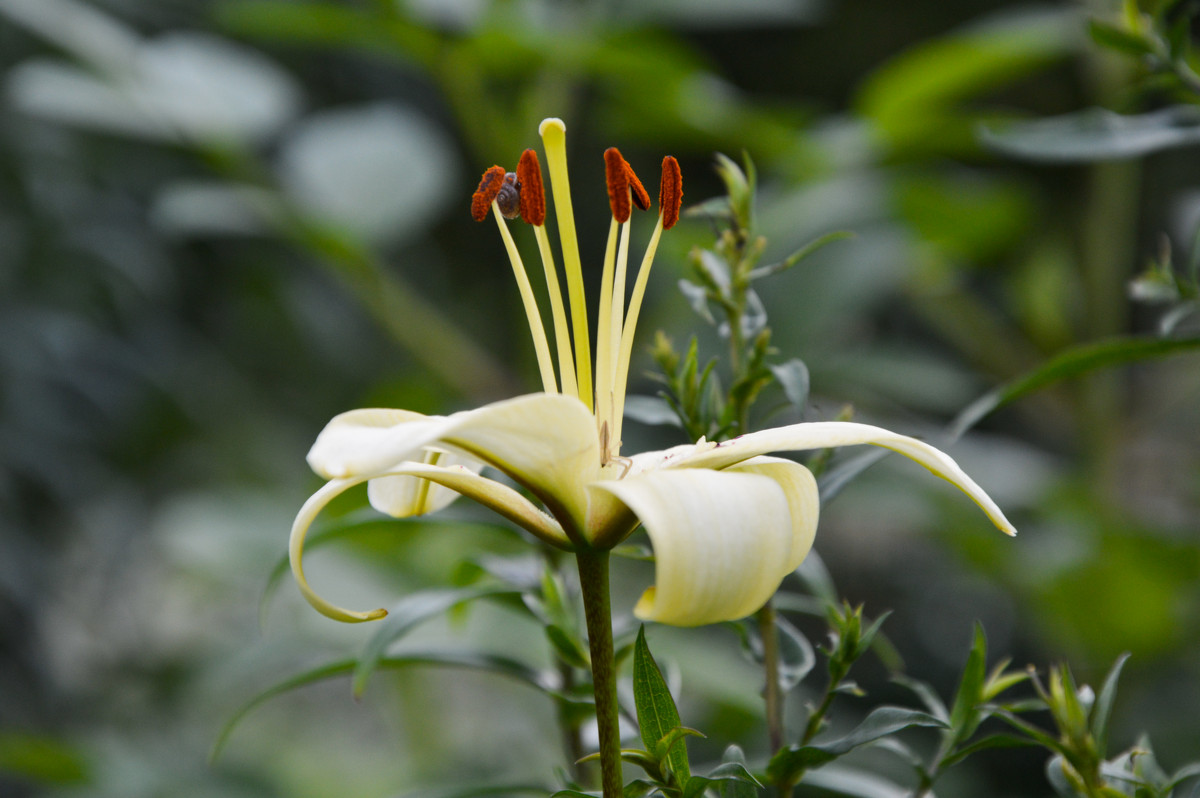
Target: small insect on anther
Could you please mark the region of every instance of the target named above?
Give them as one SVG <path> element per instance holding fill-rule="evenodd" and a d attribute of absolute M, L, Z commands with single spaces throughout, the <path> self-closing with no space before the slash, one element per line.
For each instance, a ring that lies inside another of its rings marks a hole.
<path fill-rule="evenodd" d="M 496 197 L 496 201 L 502 215 L 507 219 L 515 219 L 520 213 L 520 196 L 521 184 L 515 172 L 507 172 L 504 176 L 503 182 Z"/>

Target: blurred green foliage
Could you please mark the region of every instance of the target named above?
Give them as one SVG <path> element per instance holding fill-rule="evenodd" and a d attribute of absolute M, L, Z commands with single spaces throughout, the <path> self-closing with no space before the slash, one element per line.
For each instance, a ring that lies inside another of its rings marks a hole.
<path fill-rule="evenodd" d="M 1062 353 L 1129 335 L 1195 337 L 1186 256 L 1196 248 L 1200 170 L 1186 145 L 1196 141 L 1186 3 L 1078 4 L 819 2 L 304 1 L 0 0 L 0 773 L 4 795 L 388 796 L 454 780 L 527 785 L 567 762 L 554 720 L 571 702 L 531 702 L 518 684 L 409 666 L 378 673 L 361 705 L 344 689 L 306 688 L 249 716 L 213 768 L 206 754 L 233 710 L 281 676 L 361 650 L 366 638 L 313 617 L 286 585 L 258 621 L 258 603 L 295 510 L 314 484 L 302 454 L 332 414 L 368 404 L 441 412 L 530 389 L 535 371 L 495 236 L 469 223 L 466 200 L 479 172 L 494 162 L 511 166 L 544 115 L 566 119 L 572 145 L 584 251 L 601 251 L 604 198 L 600 151 L 617 143 L 636 168 L 647 152 L 671 151 L 682 161 L 689 205 L 721 193 L 713 153 L 749 154 L 757 166 L 763 263 L 773 263 L 832 230 L 856 233 L 773 278 L 761 297 L 781 361 L 800 357 L 810 373 L 808 403 L 782 413 L 829 419 L 852 404 L 857 418 L 932 437 L 993 386 L 1012 385 Z M 851 601 L 893 611 L 886 630 L 910 673 L 951 694 L 977 617 L 988 627 L 991 650 L 1040 664 L 1065 657 L 1082 681 L 1099 682 L 1118 652 L 1132 651 L 1113 712 L 1113 749 L 1147 730 L 1167 771 L 1195 756 L 1200 732 L 1200 368 L 1182 344 L 1167 358 L 1115 357 L 1100 373 L 1046 384 L 981 420 L 953 452 L 1018 522 L 1021 538 L 1002 541 L 957 502 L 898 488 L 886 468 L 871 469 L 825 509 L 817 547 Z M 349 568 L 397 597 L 512 550 L 513 535 L 462 508 L 456 525 L 369 524 L 355 546 L 316 554 L 314 573 Z M 687 742 L 692 761 L 717 763 L 752 712 L 754 680 L 730 635 L 714 629 L 701 643 L 672 633 L 655 650 L 667 679 L 686 661 L 682 714 L 713 737 Z M 397 660 L 470 642 L 500 663 L 552 655 L 536 614 L 493 600 L 446 620 L 423 624 L 386 654 Z M 716 331 L 698 324 L 674 281 L 689 275 L 686 253 L 713 238 L 705 222 L 687 220 L 666 240 L 641 324 L 717 352 Z M 1039 760 L 995 750 L 955 769 L 945 789 L 973 795 L 1050 795 Z M 1127 286 L 1148 276 L 1176 290 L 1165 305 L 1133 302 Z M 620 612 L 645 583 L 633 560 L 617 574 Z M 654 445 L 680 442 L 668 428 L 629 430 Z"/>

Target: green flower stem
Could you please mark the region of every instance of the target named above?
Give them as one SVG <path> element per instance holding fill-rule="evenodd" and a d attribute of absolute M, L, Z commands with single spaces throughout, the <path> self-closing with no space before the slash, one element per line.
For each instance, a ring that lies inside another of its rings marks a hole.
<path fill-rule="evenodd" d="M 772 602 L 768 601 L 758 612 L 756 616 L 763 644 L 763 660 L 765 679 L 765 688 L 764 697 L 766 708 L 766 718 L 770 750 L 773 755 L 782 748 L 784 739 L 783 716 L 784 695 L 780 689 L 779 672 L 779 649 L 778 632 L 775 622 L 775 613 Z"/>
<path fill-rule="evenodd" d="M 609 552 L 589 550 L 577 552 L 577 559 L 589 641 L 599 738 L 603 798 L 621 798 L 623 790 L 620 754 L 619 711 L 617 697 L 609 586 Z"/>

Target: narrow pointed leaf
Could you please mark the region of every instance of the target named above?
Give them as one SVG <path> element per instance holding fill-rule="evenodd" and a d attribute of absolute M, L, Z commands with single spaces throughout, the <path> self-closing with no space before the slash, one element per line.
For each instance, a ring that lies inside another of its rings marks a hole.
<path fill-rule="evenodd" d="M 1113 703 L 1116 695 L 1117 685 L 1122 669 L 1131 655 L 1128 651 L 1119 656 L 1106 676 L 1091 712 L 1090 725 L 1090 731 L 1096 743 L 1099 756 L 1103 758 L 1106 754 L 1108 737 L 1108 725 Z"/>
<path fill-rule="evenodd" d="M 434 589 L 407 595 L 390 610 L 386 619 L 381 622 L 359 657 L 352 681 L 352 689 L 355 697 L 361 697 L 371 674 L 385 654 L 387 648 L 421 623 L 440 615 L 455 607 L 477 599 L 503 595 L 510 596 L 519 595 L 518 591 L 505 587 L 487 587 L 483 588 L 448 589 Z"/>
<path fill-rule="evenodd" d="M 721 782 L 732 782 L 750 788 L 747 795 L 756 795 L 755 788 L 762 788 L 761 784 L 743 765 L 736 763 L 726 763 L 719 766 L 706 776 L 691 775 L 684 787 L 683 798 L 698 798 L 708 788 L 714 784 Z"/>
<path fill-rule="evenodd" d="M 840 738 L 830 741 L 786 748 L 777 753 L 768 764 L 767 771 L 769 780 L 776 783 L 789 781 L 806 770 L 826 764 L 856 748 L 910 727 L 932 727 L 945 728 L 946 724 L 934 716 L 921 712 L 899 707 L 882 706 L 875 709 L 850 733 Z"/>
<path fill-rule="evenodd" d="M 983 687 L 986 677 L 987 643 L 981 625 L 975 624 L 973 644 L 969 653 L 950 713 L 950 726 L 954 729 L 960 740 L 965 739 L 975 730 L 972 722 L 976 707 L 981 703 Z"/>
<path fill-rule="evenodd" d="M 647 751 L 654 752 L 659 741 L 674 729 L 681 726 L 679 714 L 666 682 L 651 654 L 645 639 L 644 626 L 639 631 L 634 651 L 633 678 L 635 706 L 642 739 Z M 690 772 L 684 740 L 680 740 L 673 745 L 667 759 L 680 784 L 686 784 L 690 776 Z"/>
<path fill-rule="evenodd" d="M 514 679 L 547 694 L 553 694 L 554 686 L 548 675 L 511 658 L 472 652 L 447 651 L 409 652 L 402 656 L 382 658 L 376 667 L 391 670 L 423 665 L 438 665 L 446 667 L 459 667 L 484 671 Z M 269 699 L 297 688 L 333 678 L 351 675 L 358 664 L 356 659 L 344 659 L 319 666 L 288 678 L 262 691 L 243 704 L 226 722 L 219 732 L 210 754 L 210 761 L 215 761 L 236 727 L 249 713 Z"/>

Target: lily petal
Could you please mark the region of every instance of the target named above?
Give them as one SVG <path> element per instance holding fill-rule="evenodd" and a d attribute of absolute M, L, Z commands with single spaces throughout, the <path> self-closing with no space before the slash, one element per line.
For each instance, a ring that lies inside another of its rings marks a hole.
<path fill-rule="evenodd" d="M 812 548 L 818 525 L 820 502 L 816 479 L 808 469 L 800 464 L 787 459 L 761 456 L 732 466 L 724 471 L 757 474 L 771 478 L 783 489 L 789 506 L 792 525 L 791 555 L 786 568 L 788 573 L 798 567 Z"/>
<path fill-rule="evenodd" d="M 371 479 L 368 484 L 368 498 L 372 507 L 381 512 L 396 518 L 404 518 L 432 513 L 450 504 L 460 495 L 455 491 L 428 480 L 406 476 L 387 476 Z M 477 474 L 482 468 L 484 463 L 454 453 L 438 451 L 428 451 L 424 459 L 426 464 L 444 467 L 463 467 Z"/>
<path fill-rule="evenodd" d="M 656 563 L 655 586 L 647 590 L 633 611 L 639 618 L 681 626 L 694 626 L 741 618 L 759 609 L 771 596 L 790 569 L 793 528 L 787 495 L 775 479 L 756 474 L 683 469 L 652 471 L 633 478 L 595 485 L 619 498 L 639 517 L 652 542 Z"/>
<path fill-rule="evenodd" d="M 384 410 L 359 410 L 337 416 L 320 434 L 308 457 L 313 469 L 327 477 L 380 476 L 404 461 L 423 459 L 425 447 L 458 449 L 501 471 L 532 492 L 562 522 L 568 533 L 582 540 L 587 514 L 586 485 L 599 475 L 599 443 L 593 416 L 579 399 L 559 394 L 531 394 L 443 417 Z"/>
<path fill-rule="evenodd" d="M 409 480 L 416 478 L 442 486 L 454 494 L 464 495 L 497 512 L 551 545 L 564 549 L 571 549 L 571 543 L 559 525 L 518 492 L 507 486 L 485 478 L 462 466 L 444 466 L 406 462 L 378 479 L 403 478 Z M 320 613 L 335 620 L 346 622 L 362 622 L 384 617 L 388 613 L 382 609 L 364 612 L 347 610 L 330 603 L 312 590 L 303 571 L 302 556 L 307 531 L 325 506 L 344 491 L 373 478 L 368 475 L 329 481 L 305 502 L 293 523 L 289 545 L 289 559 L 296 582 L 307 601 Z"/>
<path fill-rule="evenodd" d="M 829 448 L 851 445 L 870 444 L 890 449 L 908 457 L 960 488 L 977 504 L 1000 530 L 1010 535 L 1016 535 L 1016 530 L 992 499 L 945 453 L 922 441 L 873 426 L 849 422 L 813 422 L 791 425 L 754 432 L 708 447 L 697 446 L 693 451 L 670 458 L 667 467 L 724 469 L 753 457 L 775 451 L 792 451 Z"/>

